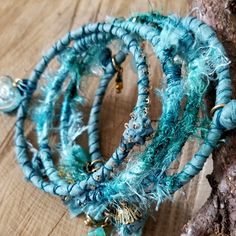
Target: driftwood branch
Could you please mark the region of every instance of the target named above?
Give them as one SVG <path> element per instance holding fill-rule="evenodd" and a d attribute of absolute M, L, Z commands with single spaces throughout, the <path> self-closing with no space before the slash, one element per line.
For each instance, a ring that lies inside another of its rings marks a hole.
<path fill-rule="evenodd" d="M 199 211 L 184 227 L 182 233 L 183 236 L 222 235 L 236 235 L 236 130 L 225 133 L 225 143 L 213 152 L 213 173 L 207 177 L 212 188 L 211 196 Z M 231 76 L 233 84 L 233 93 L 234 99 L 236 94 L 236 12 L 236 0 L 193 0 L 192 6 L 196 11 L 197 16 L 215 29 L 226 50 L 231 61 Z M 208 96 L 207 102 L 209 109 L 213 106 L 214 96 L 213 93 Z"/>

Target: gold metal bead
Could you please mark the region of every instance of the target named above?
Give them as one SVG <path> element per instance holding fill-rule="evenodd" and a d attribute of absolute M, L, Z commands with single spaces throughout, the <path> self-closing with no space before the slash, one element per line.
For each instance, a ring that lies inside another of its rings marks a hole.
<path fill-rule="evenodd" d="M 87 213 L 86 215 L 86 219 L 84 221 L 85 225 L 89 226 L 93 226 L 97 224 L 96 223 Z"/>
<path fill-rule="evenodd" d="M 116 91 L 117 93 L 121 93 L 121 92 L 123 88 L 123 82 L 116 82 L 116 87 L 115 85 Z"/>

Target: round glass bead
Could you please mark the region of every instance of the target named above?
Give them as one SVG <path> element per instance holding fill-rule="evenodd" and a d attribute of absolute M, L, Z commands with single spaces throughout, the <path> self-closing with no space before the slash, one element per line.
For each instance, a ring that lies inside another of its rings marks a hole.
<path fill-rule="evenodd" d="M 22 97 L 20 93 L 20 92 L 16 86 L 14 86 L 14 82 L 12 78 L 9 76 L 4 76 L 0 77 L 0 111 L 5 112 L 10 112 L 16 109 L 19 105 L 21 101 Z"/>

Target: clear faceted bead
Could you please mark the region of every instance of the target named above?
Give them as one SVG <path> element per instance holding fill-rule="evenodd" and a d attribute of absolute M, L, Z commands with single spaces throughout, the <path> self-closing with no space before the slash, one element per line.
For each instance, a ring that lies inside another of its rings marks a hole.
<path fill-rule="evenodd" d="M 14 86 L 13 81 L 13 79 L 9 76 L 4 76 L 0 77 L 0 111 L 7 112 L 9 112 L 15 110 L 18 106 L 21 101 L 22 97 L 18 88 Z"/>

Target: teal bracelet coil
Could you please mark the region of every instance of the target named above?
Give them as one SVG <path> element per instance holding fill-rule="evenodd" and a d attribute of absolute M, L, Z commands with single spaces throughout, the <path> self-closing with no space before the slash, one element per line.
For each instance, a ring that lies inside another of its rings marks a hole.
<path fill-rule="evenodd" d="M 140 235 L 147 216 L 153 206 L 159 206 L 159 204 L 198 174 L 207 159 L 217 145 L 224 131 L 236 128 L 236 109 L 235 100 L 231 100 L 232 90 L 229 72 L 229 61 L 223 47 L 210 27 L 193 17 L 180 18 L 176 16 L 163 16 L 154 12 L 136 14 L 128 19 L 118 18 L 111 19 L 107 22 L 88 24 L 68 34 L 53 45 L 37 65 L 28 79 L 16 82 L 15 97 L 22 99 L 19 105 L 15 101 L 11 103 L 12 109 L 18 106 L 15 139 L 17 159 L 27 179 L 38 188 L 48 193 L 61 196 L 73 215 L 87 214 L 87 222 L 99 227 L 93 231 L 88 235 L 105 235 L 104 227 L 111 224 L 120 235 Z M 104 96 L 108 85 L 116 73 L 119 77 L 121 65 L 130 53 L 136 66 L 138 92 L 137 101 L 118 146 L 109 159 L 105 161 L 100 150 L 99 131 L 99 116 Z M 164 76 L 162 89 L 157 92 L 162 101 L 162 113 L 154 130 L 149 115 L 149 67 L 142 43 L 149 43 L 161 65 Z M 90 113 L 87 127 L 89 152 L 76 143 L 78 138 L 86 129 L 82 121 L 82 112 L 80 108 L 83 101 L 83 96 L 80 90 L 81 82 L 86 79 L 94 62 L 99 64 L 103 70 Z M 171 165 L 179 156 L 183 147 L 188 140 L 198 135 L 202 141 L 198 151 L 179 173 L 168 174 Z M 52 76 L 50 83 L 46 84 L 43 102 L 35 107 L 31 101 L 39 80 L 55 58 L 59 67 Z M 30 146 L 24 134 L 25 122 L 29 109 L 33 109 L 35 114 L 32 119 L 36 129 L 38 149 L 31 158 L 29 155 Z M 212 80 L 216 85 L 216 103 L 212 120 L 209 119 L 204 102 L 208 89 L 212 84 Z M 50 139 L 55 118 L 58 122 L 59 146 L 59 166 L 55 164 Z M 122 46 L 113 57 L 109 44 L 115 40 L 121 42 Z M 146 145 L 145 150 L 135 155 L 129 153 L 135 145 Z M 119 171 L 120 166 L 128 156 L 129 162 Z M 59 112 L 55 109 L 62 96 Z M 145 143 L 150 134 L 153 140 Z M 4 111 L 9 112 L 11 109 L 4 106 Z M 199 116 L 200 111 L 204 117 Z"/>

